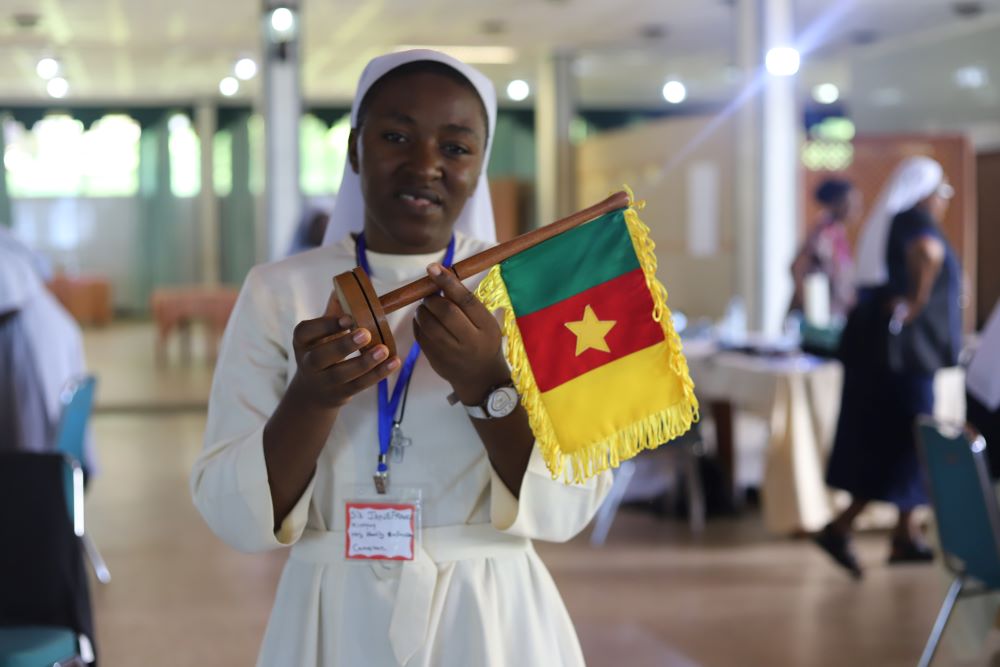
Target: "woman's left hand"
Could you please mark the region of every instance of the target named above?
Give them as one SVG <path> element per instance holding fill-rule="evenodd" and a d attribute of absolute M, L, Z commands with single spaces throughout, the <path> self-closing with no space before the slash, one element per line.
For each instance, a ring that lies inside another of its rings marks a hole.
<path fill-rule="evenodd" d="M 417 310 L 413 325 L 416 339 L 435 372 L 451 384 L 459 400 L 468 405 L 479 404 L 491 388 L 509 380 L 510 374 L 501 352 L 501 332 L 498 322 L 479 300 L 465 287 L 451 271 L 436 263 L 428 266 L 428 275 L 442 291 L 443 296 L 435 295 L 426 298 Z"/>

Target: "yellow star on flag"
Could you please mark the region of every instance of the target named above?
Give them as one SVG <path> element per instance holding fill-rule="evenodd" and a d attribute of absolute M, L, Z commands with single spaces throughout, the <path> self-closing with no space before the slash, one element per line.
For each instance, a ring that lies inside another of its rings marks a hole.
<path fill-rule="evenodd" d="M 605 339 L 612 328 L 616 325 L 616 321 L 603 321 L 598 319 L 592 307 L 588 304 L 585 308 L 583 319 L 579 321 L 566 322 L 565 325 L 577 338 L 575 355 L 578 356 L 588 349 L 594 349 L 605 352 L 611 352 Z"/>

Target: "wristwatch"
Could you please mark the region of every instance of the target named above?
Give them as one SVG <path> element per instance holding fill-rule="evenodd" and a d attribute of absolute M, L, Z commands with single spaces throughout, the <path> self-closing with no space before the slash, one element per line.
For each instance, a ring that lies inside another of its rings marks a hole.
<path fill-rule="evenodd" d="M 510 415 L 518 405 L 519 396 L 512 382 L 508 381 L 491 389 L 481 404 L 471 406 L 463 404 L 468 414 L 474 419 L 498 419 Z"/>

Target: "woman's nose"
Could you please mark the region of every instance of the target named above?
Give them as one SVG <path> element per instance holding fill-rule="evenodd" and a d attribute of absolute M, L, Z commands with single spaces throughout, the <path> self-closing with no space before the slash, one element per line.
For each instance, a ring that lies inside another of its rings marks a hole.
<path fill-rule="evenodd" d="M 427 141 L 425 142 L 414 142 L 409 164 L 410 169 L 416 174 L 427 179 L 434 179 L 439 178 L 442 174 L 442 157 L 438 148 L 436 142 Z"/>

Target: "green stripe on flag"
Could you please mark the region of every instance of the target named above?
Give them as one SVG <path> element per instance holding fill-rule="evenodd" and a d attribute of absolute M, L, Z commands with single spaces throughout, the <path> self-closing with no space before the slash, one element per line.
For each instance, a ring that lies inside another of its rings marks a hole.
<path fill-rule="evenodd" d="M 501 263 L 501 272 L 516 315 L 520 317 L 537 311 L 640 267 L 625 220 L 623 209 L 608 214 L 570 230 L 516 255 Z"/>

